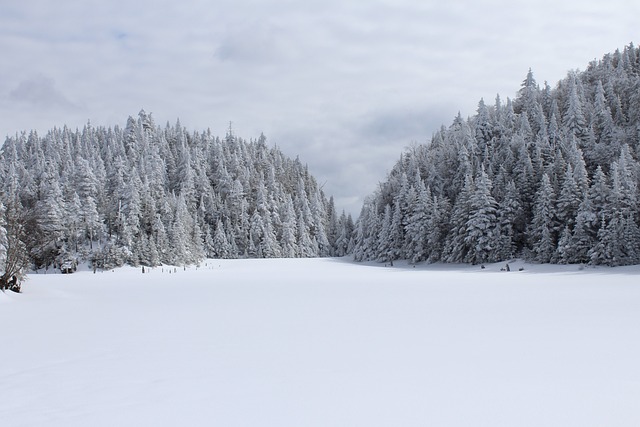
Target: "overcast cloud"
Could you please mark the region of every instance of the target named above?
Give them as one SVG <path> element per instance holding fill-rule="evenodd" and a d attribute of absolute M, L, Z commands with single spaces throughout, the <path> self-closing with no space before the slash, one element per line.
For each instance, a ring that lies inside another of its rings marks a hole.
<path fill-rule="evenodd" d="M 496 94 L 513 98 L 530 66 L 537 80 L 554 84 L 571 69 L 584 69 L 588 62 L 631 42 L 636 44 L 640 3 L 635 0 L 522 2 L 511 0 L 468 1 L 370 0 L 365 1 L 327 0 L 139 1 L 69 1 L 26 0 L 0 3 L 0 51 L 3 55 L 0 71 L 0 138 L 30 128 L 42 133 L 54 126 L 82 127 L 88 120 L 97 125 L 124 125 L 129 114 L 135 116 L 141 108 L 153 114 L 157 124 L 179 120 L 191 130 L 209 129 L 223 137 L 231 120 L 236 134 L 249 140 L 263 133 L 289 157 L 300 156 L 340 207 L 357 216 L 363 198 L 374 190 L 408 144 L 427 141 L 442 124 L 449 125 L 459 110 L 464 117 L 474 114 L 480 97 L 492 104 Z"/>

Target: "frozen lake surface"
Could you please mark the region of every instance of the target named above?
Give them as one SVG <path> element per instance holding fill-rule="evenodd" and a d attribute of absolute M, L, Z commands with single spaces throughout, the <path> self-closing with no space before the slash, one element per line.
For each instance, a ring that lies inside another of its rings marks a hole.
<path fill-rule="evenodd" d="M 509 273 L 499 271 L 503 265 L 471 266 L 426 266 L 355 264 L 345 259 L 210 260 L 196 268 L 155 268 L 142 275 L 141 269 L 126 267 L 112 272 L 30 275 L 23 294 L 0 293 L 0 425 L 5 426 L 344 426 L 640 426 L 640 267 L 581 269 L 577 266 L 536 266 L 513 262 Z"/>

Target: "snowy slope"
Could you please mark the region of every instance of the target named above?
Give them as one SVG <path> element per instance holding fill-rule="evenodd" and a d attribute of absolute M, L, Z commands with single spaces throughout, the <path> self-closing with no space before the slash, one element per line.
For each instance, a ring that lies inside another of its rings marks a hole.
<path fill-rule="evenodd" d="M 96 274 L 86 271 L 70 275 L 31 275 L 22 295 L 0 293 L 0 426 L 11 426 L 379 426 L 640 426 L 640 271 L 639 267 L 583 269 L 573 266 L 526 266 L 525 271 L 499 271 L 501 265 L 478 266 L 382 266 L 351 263 L 342 259 L 211 260 L 196 269 L 157 268 L 143 275 L 139 269 L 127 268 Z"/>

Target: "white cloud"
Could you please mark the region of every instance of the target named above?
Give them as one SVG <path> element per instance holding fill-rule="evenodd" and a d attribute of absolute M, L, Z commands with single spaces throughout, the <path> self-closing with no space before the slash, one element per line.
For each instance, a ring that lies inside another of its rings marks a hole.
<path fill-rule="evenodd" d="M 275 27 L 270 25 L 265 25 L 258 23 L 251 24 L 240 28 L 233 28 L 227 31 L 221 39 L 214 53 L 215 57 L 222 61 L 234 61 L 239 62 L 242 66 L 257 63 L 272 63 L 278 61 L 285 55 L 286 48 L 283 38 L 282 31 Z"/>
<path fill-rule="evenodd" d="M 9 98 L 14 104 L 18 104 L 32 108 L 49 109 L 59 108 L 68 109 L 74 109 L 78 107 L 56 88 L 54 80 L 43 75 L 37 75 L 21 81 L 9 94 Z"/>

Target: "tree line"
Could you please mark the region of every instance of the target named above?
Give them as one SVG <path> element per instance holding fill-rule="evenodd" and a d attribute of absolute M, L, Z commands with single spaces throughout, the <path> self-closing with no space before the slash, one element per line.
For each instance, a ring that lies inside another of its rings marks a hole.
<path fill-rule="evenodd" d="M 354 224 L 352 218 L 344 213 L 338 215 L 332 198 L 327 198 L 307 167 L 297 159 L 290 159 L 276 148 L 267 146 L 264 134 L 256 140 L 247 141 L 234 135 L 231 128 L 224 138 L 213 136 L 210 131 L 189 132 L 178 122 L 161 128 L 143 109 L 136 118 L 129 117 L 125 127 L 94 127 L 89 123 L 81 129 L 55 128 L 42 137 L 33 131 L 7 138 L 0 154 L 0 200 L 11 209 L 0 211 L 0 247 L 6 249 L 7 225 L 16 219 L 5 212 L 20 213 L 20 222 L 29 233 L 22 233 L 19 239 L 29 262 L 34 268 L 47 268 L 71 260 L 85 260 L 97 267 L 107 268 L 124 264 L 154 266 L 162 263 L 177 265 L 196 263 L 206 257 L 226 258 L 247 257 L 311 257 L 342 256 L 348 252 Z M 6 250 L 0 249 L 0 261 L 4 263 Z"/>
<path fill-rule="evenodd" d="M 514 100 L 497 97 L 491 106 L 480 100 L 476 114 L 466 119 L 458 115 L 450 126 L 436 131 L 429 143 L 412 146 L 404 153 L 375 193 L 367 198 L 356 225 L 354 253 L 355 260 L 377 260 L 383 262 L 401 258 L 413 261 L 482 263 L 506 260 L 519 256 L 539 263 L 589 263 L 615 266 L 640 263 L 639 182 L 640 174 L 640 50 L 631 45 L 590 63 L 584 72 L 572 71 L 552 89 L 546 82 L 540 87 L 530 69 Z"/>

